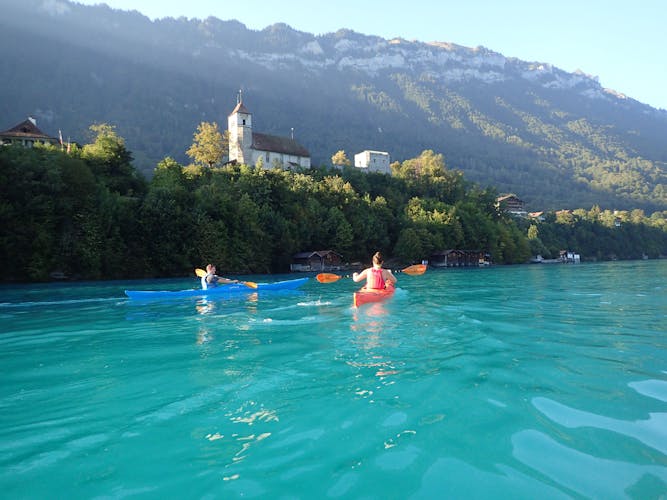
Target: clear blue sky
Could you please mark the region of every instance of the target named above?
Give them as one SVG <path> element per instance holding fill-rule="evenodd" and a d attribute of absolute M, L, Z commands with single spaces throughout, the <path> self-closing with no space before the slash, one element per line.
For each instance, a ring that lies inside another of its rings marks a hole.
<path fill-rule="evenodd" d="M 260 30 L 274 23 L 283 22 L 298 30 L 318 35 L 348 28 L 360 33 L 388 38 L 401 37 L 409 40 L 450 42 L 469 47 L 483 46 L 509 57 L 549 63 L 569 72 L 579 69 L 590 75 L 598 77 L 601 85 L 658 108 L 667 109 L 667 0 L 364 0 L 242 0 L 237 2 L 214 0 L 74 0 L 84 4 L 105 3 L 111 7 L 126 10 L 137 10 L 152 19 L 167 17 L 205 18 L 211 16 L 224 20 L 236 19 L 251 29 Z"/>

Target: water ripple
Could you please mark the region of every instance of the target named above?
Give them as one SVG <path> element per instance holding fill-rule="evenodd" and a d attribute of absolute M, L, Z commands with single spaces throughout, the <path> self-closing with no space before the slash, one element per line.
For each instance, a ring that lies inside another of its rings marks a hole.
<path fill-rule="evenodd" d="M 516 433 L 512 438 L 513 453 L 516 459 L 547 477 L 573 494 L 588 497 L 593 490 L 598 498 L 617 498 L 622 492 L 631 490 L 646 476 L 654 476 L 665 484 L 667 480 L 667 467 L 651 465 L 640 465 L 625 461 L 608 459 L 594 456 L 563 445 L 545 434 L 534 430 L 527 430 Z"/>
<path fill-rule="evenodd" d="M 539 397 L 533 399 L 533 405 L 546 416 L 555 422 L 568 428 L 589 427 L 610 431 L 637 439 L 646 445 L 667 455 L 667 413 L 650 413 L 647 420 L 626 421 L 575 409 L 546 398 Z"/>

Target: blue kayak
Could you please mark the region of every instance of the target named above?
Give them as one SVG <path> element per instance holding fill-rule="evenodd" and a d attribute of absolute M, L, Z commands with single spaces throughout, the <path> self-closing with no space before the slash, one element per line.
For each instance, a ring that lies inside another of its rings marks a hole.
<path fill-rule="evenodd" d="M 195 297 L 216 297 L 235 296 L 251 293 L 267 291 L 294 290 L 307 282 L 310 278 L 300 278 L 296 279 L 268 283 L 257 283 L 257 288 L 251 288 L 243 284 L 233 284 L 223 285 L 205 290 L 201 289 L 191 289 L 174 291 L 162 290 L 147 290 L 141 291 L 125 290 L 125 294 L 131 299 L 165 299 Z"/>

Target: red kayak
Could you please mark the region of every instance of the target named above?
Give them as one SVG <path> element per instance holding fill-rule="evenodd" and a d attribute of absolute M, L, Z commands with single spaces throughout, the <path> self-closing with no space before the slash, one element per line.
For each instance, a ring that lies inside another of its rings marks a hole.
<path fill-rule="evenodd" d="M 358 291 L 353 293 L 353 306 L 358 307 L 366 303 L 382 301 L 393 296 L 395 290 L 395 286 L 390 286 L 385 289 L 367 289 L 363 287 Z"/>

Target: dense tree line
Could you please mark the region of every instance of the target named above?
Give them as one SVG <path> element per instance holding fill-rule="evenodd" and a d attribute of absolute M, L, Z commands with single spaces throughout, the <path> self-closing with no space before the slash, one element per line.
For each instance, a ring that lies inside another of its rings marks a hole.
<path fill-rule="evenodd" d="M 642 210 L 637 209 L 630 211 L 601 210 L 599 206 L 594 206 L 589 210 L 580 209 L 547 214 L 544 222 L 520 221 L 521 228 L 526 228 L 532 255 L 541 255 L 546 258 L 557 258 L 561 249 L 570 249 L 581 253 L 585 260 L 601 260 L 658 258 L 667 256 L 667 211 L 655 212 L 648 218 Z"/>
<path fill-rule="evenodd" d="M 54 271 L 75 279 L 108 279 L 191 275 L 193 268 L 211 262 L 226 273 L 266 273 L 287 271 L 293 254 L 305 250 L 333 249 L 342 254 L 345 262 L 366 261 L 377 249 L 405 264 L 427 258 L 433 251 L 454 248 L 488 251 L 496 263 L 522 263 L 538 252 L 546 258 L 566 248 L 597 259 L 653 257 L 667 254 L 666 213 L 614 212 L 597 208 L 549 215 L 540 223 L 516 220 L 496 208 L 496 191 L 467 182 L 460 171 L 447 169 L 443 156 L 427 149 L 416 158 L 392 164 L 393 176 L 363 172 L 342 162 L 338 168 L 321 167 L 303 171 L 288 171 L 243 165 L 216 166 L 210 155 L 189 151 L 195 163 L 185 166 L 168 157 L 158 164 L 149 182 L 132 167 L 132 154 L 111 126 L 95 125 L 92 142 L 67 153 L 52 145 L 28 149 L 14 146 L 0 148 L 0 257 L 4 263 L 0 279 L 5 282 L 47 280 Z M 201 128 L 195 138 L 195 145 L 204 146 Z"/>

